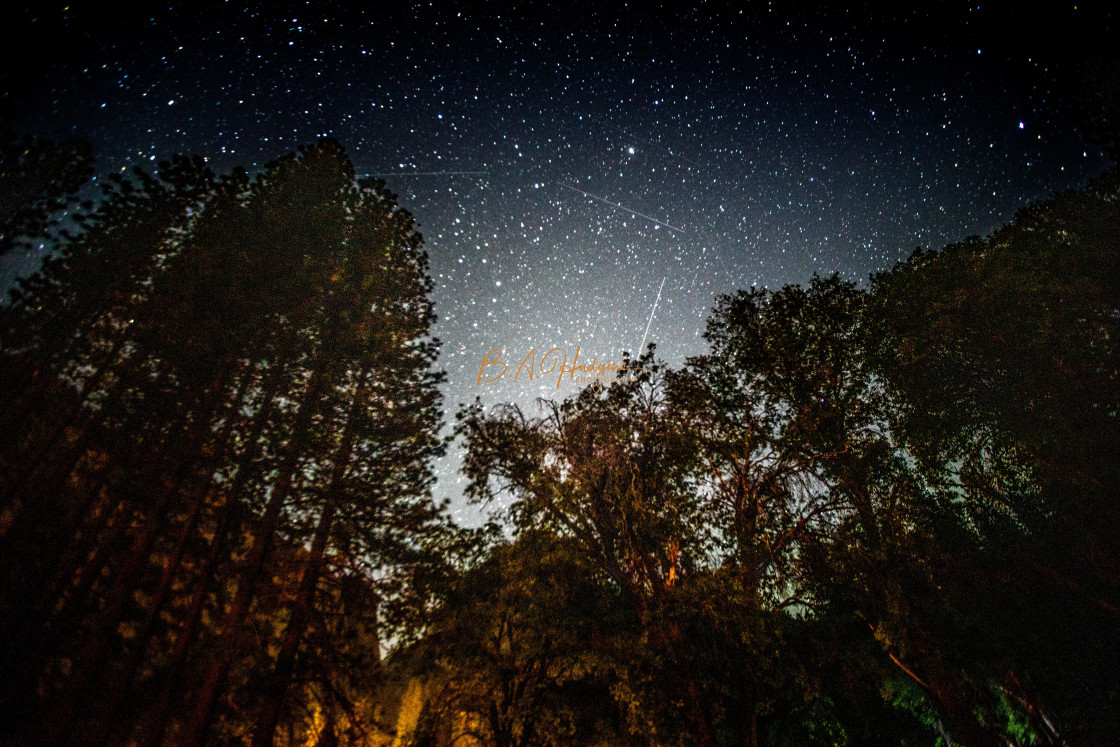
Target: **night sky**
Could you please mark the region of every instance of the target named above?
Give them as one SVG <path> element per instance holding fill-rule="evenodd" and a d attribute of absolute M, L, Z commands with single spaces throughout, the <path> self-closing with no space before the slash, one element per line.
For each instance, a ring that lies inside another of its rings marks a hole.
<path fill-rule="evenodd" d="M 449 423 L 459 401 L 513 402 L 532 408 L 536 396 L 566 397 L 581 385 L 549 377 L 478 383 L 483 356 L 498 347 L 511 371 L 535 348 L 538 360 L 555 346 L 582 362 L 617 362 L 647 338 L 672 365 L 703 350 L 703 323 L 716 295 L 755 285 L 773 288 L 834 272 L 861 282 L 920 247 L 933 248 L 999 227 L 1030 202 L 1085 182 L 1108 164 L 1099 149 L 1086 145 L 1063 104 L 1078 65 L 1109 45 L 1114 25 L 1105 12 L 1062 2 L 1044 17 L 957 2 L 950 11 L 851 12 L 808 5 L 760 4 L 746 11 L 708 4 L 670 12 L 645 5 L 445 4 L 395 7 L 224 3 L 162 5 L 145 11 L 110 10 L 94 2 L 5 12 L 4 49 L 17 51 L 4 69 L 2 103 L 19 132 L 54 138 L 84 137 L 94 145 L 99 174 L 154 164 L 175 153 L 204 154 L 215 169 L 253 168 L 326 135 L 340 139 L 360 173 L 381 176 L 418 220 L 431 261 Z M 439 496 L 457 497 L 454 454 L 441 462 Z"/>

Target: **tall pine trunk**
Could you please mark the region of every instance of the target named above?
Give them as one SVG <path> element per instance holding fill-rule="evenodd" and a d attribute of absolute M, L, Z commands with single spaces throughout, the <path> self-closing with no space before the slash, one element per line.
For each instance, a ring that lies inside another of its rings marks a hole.
<path fill-rule="evenodd" d="M 252 548 L 242 571 L 238 576 L 237 589 L 231 608 L 224 619 L 220 639 L 232 638 L 239 633 L 255 596 L 256 588 L 273 545 L 282 509 L 292 490 L 292 477 L 301 456 L 300 439 L 306 435 L 313 416 L 319 409 L 317 401 L 325 374 L 321 365 L 314 370 L 291 433 L 283 462 L 253 539 Z M 232 664 L 231 657 L 217 657 L 211 661 L 205 671 L 190 715 L 179 743 L 185 747 L 201 747 L 212 720 L 218 696 L 224 685 Z"/>
<path fill-rule="evenodd" d="M 291 680 L 300 643 L 310 618 L 315 592 L 321 572 L 326 548 L 331 534 L 339 496 L 344 490 L 343 484 L 352 450 L 357 420 L 368 396 L 363 378 L 357 389 L 340 444 L 333 457 L 330 477 L 325 493 L 327 497 L 322 511 L 291 614 L 252 741 L 252 747 L 270 747 L 279 718 L 288 685 Z"/>

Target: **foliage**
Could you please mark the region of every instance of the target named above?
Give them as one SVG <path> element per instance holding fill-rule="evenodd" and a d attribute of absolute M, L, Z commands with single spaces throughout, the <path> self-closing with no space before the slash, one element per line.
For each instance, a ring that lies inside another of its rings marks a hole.
<path fill-rule="evenodd" d="M 291 740 L 310 720 L 346 742 L 362 743 L 372 727 L 358 703 L 369 692 L 383 644 L 413 636 L 464 542 L 430 494 L 430 461 L 441 453 L 439 398 L 426 261 L 411 218 L 379 183 L 358 181 L 339 144 L 327 141 L 272 163 L 255 180 L 240 172 L 217 177 L 197 159 L 162 164 L 159 175 L 111 180 L 100 203 L 39 275 L 24 283 L 4 317 L 7 394 L 2 482 L 4 651 L 15 664 L 0 699 L 16 740 L 63 744 L 81 732 L 89 743 L 199 744 L 212 738 L 270 744 L 280 723 Z"/>
<path fill-rule="evenodd" d="M 563 540 L 542 532 L 526 531 L 513 543 L 496 546 L 484 562 L 462 576 L 422 642 L 408 653 L 414 668 L 427 680 L 430 697 L 424 724 L 411 738 L 418 744 L 441 727 L 452 742 L 474 739 L 482 743 L 511 746 L 609 743 L 618 742 L 621 719 L 611 700 L 610 684 L 627 678 L 625 629 L 634 626 L 594 569 Z"/>
<path fill-rule="evenodd" d="M 33 138 L 29 136 L 19 137 L 5 124 L 0 126 L 0 255 L 31 245 L 33 241 L 50 239 L 49 231 L 60 224 L 54 214 L 77 203 L 76 192 L 92 175 L 93 157 L 90 145 L 83 141 L 57 142 Z"/>
<path fill-rule="evenodd" d="M 520 532 L 550 532 L 593 567 L 630 611 L 639 632 L 629 665 L 613 691 L 632 732 L 655 743 L 740 744 L 902 744 L 919 738 L 972 745 L 1106 740 L 1116 730 L 1118 612 L 1116 539 L 1118 323 L 1116 173 L 1112 171 L 1087 188 L 1024 211 L 1002 231 L 933 253 L 918 253 L 862 291 L 836 278 L 816 278 L 806 287 L 745 291 L 718 300 L 707 330 L 711 351 L 674 372 L 645 355 L 638 373 L 603 392 L 587 390 L 531 419 L 515 408 L 468 408 L 461 415 L 471 496 L 503 506 Z"/>
<path fill-rule="evenodd" d="M 7 671 L 0 684 L 4 743 L 176 744 L 663 745 L 1103 744 L 1120 729 L 1120 546 L 1120 393 L 1119 172 L 1021 212 L 1007 228 L 933 252 L 919 252 L 861 289 L 836 277 L 718 298 L 707 329 L 708 352 L 672 370 L 648 350 L 619 381 L 526 411 L 477 402 L 459 411 L 469 498 L 498 509 L 506 526 L 464 531 L 430 498 L 430 463 L 443 449 L 427 263 L 411 218 L 380 183 L 357 181 L 340 145 L 329 140 L 270 164 L 261 175 L 214 174 L 197 158 L 107 181 L 100 204 L 73 218 L 79 228 L 1 310 L 0 630 Z"/>

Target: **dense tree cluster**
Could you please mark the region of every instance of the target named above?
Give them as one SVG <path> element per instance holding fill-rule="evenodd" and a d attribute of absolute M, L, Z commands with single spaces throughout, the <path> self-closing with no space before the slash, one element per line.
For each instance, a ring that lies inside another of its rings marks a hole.
<path fill-rule="evenodd" d="M 502 502 L 521 536 L 508 552 L 525 552 L 548 535 L 555 549 L 579 560 L 559 589 L 579 585 L 612 622 L 608 646 L 593 632 L 572 640 L 566 653 L 522 647 L 518 662 L 593 655 L 584 677 L 591 707 L 602 710 L 601 683 L 605 671 L 616 711 L 607 743 L 692 744 L 1103 744 L 1115 739 L 1120 722 L 1120 312 L 1120 174 L 1113 170 L 1086 188 L 1029 209 L 987 239 L 973 238 L 937 253 L 918 253 L 862 290 L 833 277 L 773 292 L 752 290 L 719 299 L 708 326 L 709 352 L 674 372 L 643 356 L 632 378 L 601 394 L 589 390 L 532 418 L 515 408 L 467 408 L 459 425 L 470 447 L 466 467 L 476 499 Z M 476 657 L 444 659 L 448 683 L 484 674 L 498 712 L 524 708 L 487 727 L 485 743 L 557 744 L 541 736 L 533 699 L 508 700 L 496 686 L 511 672 L 503 649 L 481 667 Z M 589 622 L 583 607 L 555 610 L 552 648 Z M 479 593 L 492 609 L 482 637 L 505 630 L 508 598 Z M 537 688 L 572 687 L 568 668 L 540 663 L 551 676 Z M 544 568 L 517 574 L 523 590 L 550 577 Z M 477 637 L 460 644 L 463 650 L 498 643 Z M 460 632 L 453 613 L 442 630 Z M 485 718 L 460 722 L 477 730 Z"/>
<path fill-rule="evenodd" d="M 79 231 L 4 307 L 0 595 L 4 675 L 0 680 L 4 738 L 11 744 L 133 743 L 137 744 L 270 743 L 281 721 L 289 742 L 324 729 L 356 737 L 372 728 L 371 683 L 378 679 L 381 641 L 405 638 L 431 601 L 431 588 L 454 549 L 450 524 L 429 496 L 430 459 L 440 453 L 438 375 L 429 370 L 437 352 L 425 259 L 411 218 L 377 183 L 359 182 L 339 144 L 329 141 L 269 165 L 260 176 L 212 174 L 199 159 L 163 164 L 159 174 L 114 179 Z"/>
<path fill-rule="evenodd" d="M 622 380 L 525 413 L 516 407 L 464 406 L 459 414 L 469 498 L 502 508 L 505 531 L 459 529 L 430 497 L 430 461 L 443 450 L 430 282 L 412 219 L 380 184 L 358 180 L 338 143 L 326 141 L 269 165 L 259 176 L 214 174 L 197 158 L 112 180 L 57 251 L 0 312 L 0 647 L 0 739 L 6 744 L 500 745 L 1098 745 L 1115 739 L 1120 721 L 1120 171 L 1026 211 L 994 235 L 915 255 L 863 289 L 834 277 L 718 298 L 707 329 L 708 352 L 672 370 L 647 351 Z"/>

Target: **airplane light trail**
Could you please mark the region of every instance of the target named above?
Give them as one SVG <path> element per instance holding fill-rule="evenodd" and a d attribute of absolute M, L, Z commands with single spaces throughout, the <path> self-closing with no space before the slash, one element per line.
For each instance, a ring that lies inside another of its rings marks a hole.
<path fill-rule="evenodd" d="M 639 212 L 633 209 L 610 201 L 602 197 L 597 196 L 564 183 L 557 181 L 556 183 L 561 186 L 584 195 L 585 196 L 607 204 L 618 209 L 624 210 L 631 213 L 642 217 L 656 224 L 667 228 L 678 233 L 685 234 L 684 230 L 658 220 L 648 215 Z"/>

